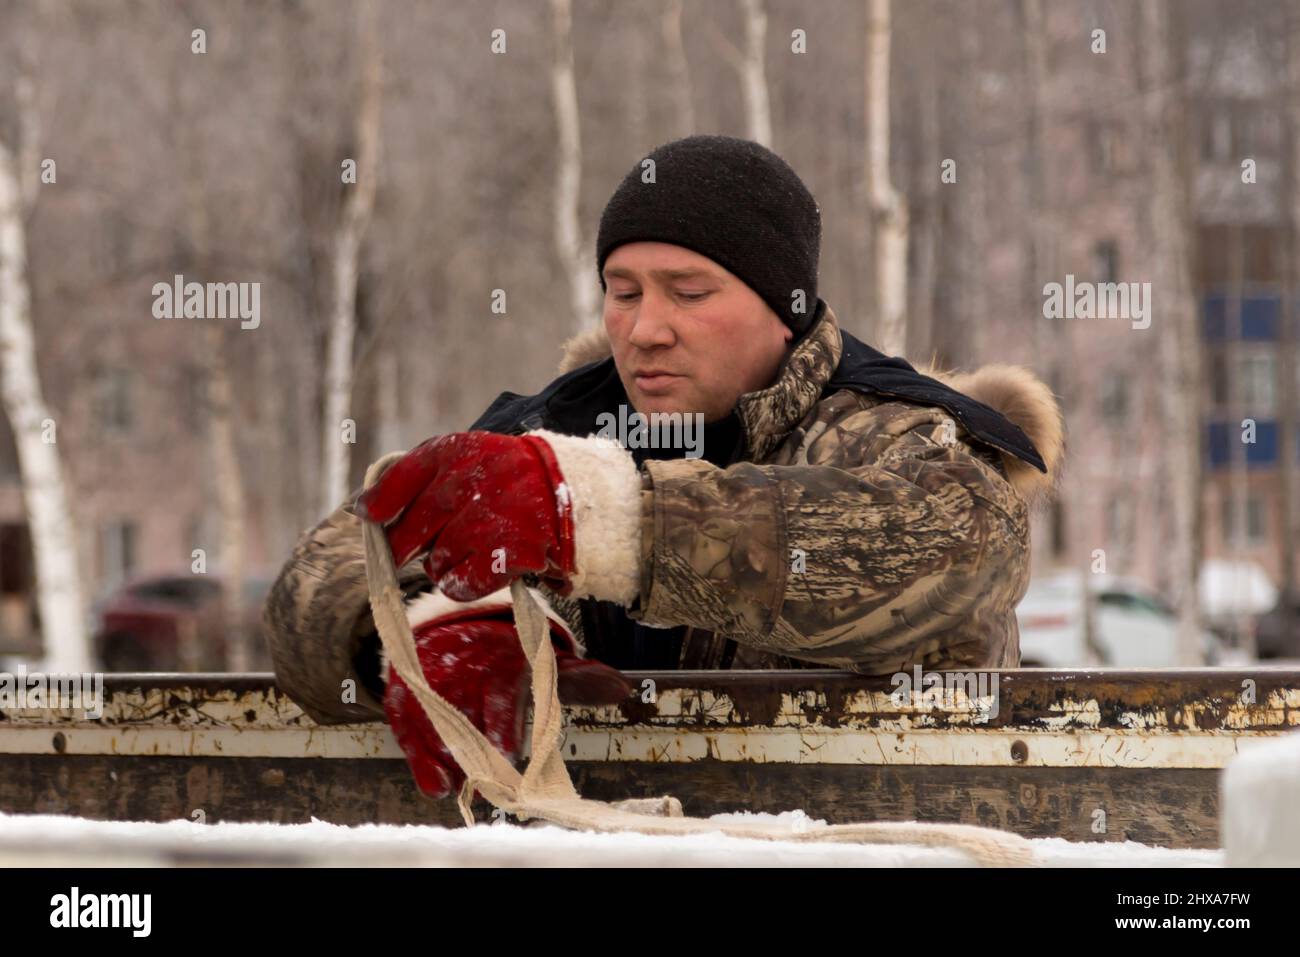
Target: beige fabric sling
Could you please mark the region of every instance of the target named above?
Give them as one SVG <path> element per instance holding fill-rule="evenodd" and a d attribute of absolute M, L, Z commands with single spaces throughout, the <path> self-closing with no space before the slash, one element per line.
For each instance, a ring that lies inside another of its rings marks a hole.
<path fill-rule="evenodd" d="M 561 756 L 563 710 L 557 696 L 556 660 L 545 615 L 521 579 L 511 585 L 517 634 L 532 668 L 533 717 L 530 760 L 522 775 L 460 711 L 432 690 L 424 677 L 383 526 L 363 521 L 366 568 L 372 613 L 389 661 L 419 701 L 445 744 L 467 776 L 457 802 L 466 825 L 476 824 L 470 805 L 475 789 L 497 807 L 523 820 L 538 819 L 566 828 L 606 833 L 631 832 L 653 835 L 718 833 L 741 838 L 780 841 L 915 845 L 959 849 L 983 866 L 1035 866 L 1039 863 L 1028 840 L 1008 832 L 968 825 L 885 822 L 828 825 L 797 832 L 778 822 L 733 824 L 683 816 L 680 802 L 674 798 L 640 799 L 611 803 L 585 799 L 577 794 Z M 392 453 L 375 462 L 366 473 L 365 486 L 369 488 L 400 453 Z"/>

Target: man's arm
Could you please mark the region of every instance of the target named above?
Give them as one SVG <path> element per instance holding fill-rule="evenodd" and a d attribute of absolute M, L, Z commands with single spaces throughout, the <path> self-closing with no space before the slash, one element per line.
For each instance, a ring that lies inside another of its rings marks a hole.
<path fill-rule="evenodd" d="M 355 493 L 300 539 L 272 587 L 263 608 L 264 629 L 271 651 L 278 685 L 318 724 L 335 724 L 383 719 L 380 645 L 370 613 L 360 521 L 354 512 Z M 410 562 L 398 572 L 402 587 L 411 593 L 432 587 L 418 562 Z M 582 648 L 582 631 L 576 603 L 552 601 Z"/>
<path fill-rule="evenodd" d="M 744 644 L 820 664 L 868 673 L 889 673 L 933 655 L 933 660 L 970 665 L 997 665 L 1009 615 L 1027 586 L 1029 547 L 1027 507 L 998 470 L 958 438 L 945 412 L 899 403 L 877 404 L 841 393 L 833 402 L 844 407 L 796 465 L 741 464 L 724 469 L 693 459 L 648 462 L 642 500 L 641 585 L 629 616 L 655 624 L 689 624 L 718 631 Z"/>
<path fill-rule="evenodd" d="M 360 523 L 353 510 L 354 495 L 301 537 L 273 585 L 263 608 L 263 622 L 279 686 L 316 721 L 323 724 L 376 720 L 383 717 L 382 706 L 355 665 L 367 643 L 376 640 L 370 615 Z M 403 574 L 403 585 L 410 577 Z"/>

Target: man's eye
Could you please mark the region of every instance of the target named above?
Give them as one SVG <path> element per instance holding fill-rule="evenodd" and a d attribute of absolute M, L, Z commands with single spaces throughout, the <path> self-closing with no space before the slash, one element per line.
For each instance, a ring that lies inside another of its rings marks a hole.
<path fill-rule="evenodd" d="M 680 298 L 688 302 L 698 302 L 704 300 L 710 294 L 707 290 L 703 292 L 681 292 L 678 294 Z"/>
<path fill-rule="evenodd" d="M 639 297 L 640 293 L 638 292 L 629 292 L 627 293 L 615 293 L 613 297 L 616 301 L 623 302 L 629 302 Z"/>

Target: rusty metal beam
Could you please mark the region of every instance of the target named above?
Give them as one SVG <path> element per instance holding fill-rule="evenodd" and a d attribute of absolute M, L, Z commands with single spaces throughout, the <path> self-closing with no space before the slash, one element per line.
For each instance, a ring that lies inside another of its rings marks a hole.
<path fill-rule="evenodd" d="M 1300 672 L 1268 669 L 1204 671 L 1016 671 L 998 675 L 995 711 L 986 696 L 958 697 L 937 710 L 920 701 L 897 701 L 891 681 L 828 671 L 628 673 L 641 693 L 616 707 L 568 710 L 565 755 L 582 793 L 602 799 L 675 793 L 694 815 L 741 809 L 775 811 L 799 808 L 829 820 L 929 820 L 989 824 L 1035 836 L 1055 835 L 1076 840 L 1137 840 L 1174 847 L 1212 847 L 1217 843 L 1217 771 L 1241 749 L 1300 726 Z M 210 820 L 310 820 L 455 824 L 451 802 L 429 802 L 420 796 L 384 723 L 319 727 L 275 687 L 271 675 L 116 675 L 105 678 L 105 714 L 96 721 L 70 710 L 0 711 L 0 811 L 62 813 L 109 819 L 168 820 L 202 811 Z"/>

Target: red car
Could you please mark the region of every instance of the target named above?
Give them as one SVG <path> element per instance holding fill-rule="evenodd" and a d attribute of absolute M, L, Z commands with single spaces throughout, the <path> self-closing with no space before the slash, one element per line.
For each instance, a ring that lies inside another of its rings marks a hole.
<path fill-rule="evenodd" d="M 127 584 L 109 596 L 98 609 L 95 648 L 105 671 L 121 672 L 227 671 L 231 632 L 224 584 L 219 576 L 180 574 L 145 578 Z M 270 670 L 269 652 L 261 632 L 260 611 L 271 582 L 262 578 L 245 581 L 243 625 L 251 639 L 251 670 Z"/>

